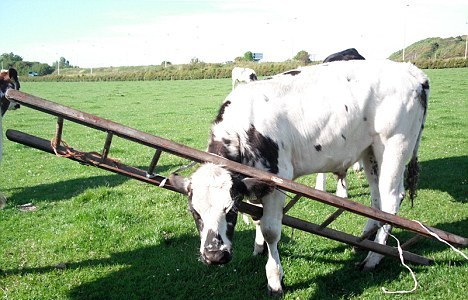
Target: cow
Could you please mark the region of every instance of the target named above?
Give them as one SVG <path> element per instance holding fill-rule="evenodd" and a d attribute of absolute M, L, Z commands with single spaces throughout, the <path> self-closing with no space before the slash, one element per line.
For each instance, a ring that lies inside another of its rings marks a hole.
<path fill-rule="evenodd" d="M 257 81 L 235 88 L 225 99 L 212 125 L 208 146 L 209 152 L 240 163 L 270 172 L 280 177 L 293 180 L 304 175 L 320 172 L 344 172 L 361 157 L 369 184 L 372 207 L 395 215 L 405 194 L 404 179 L 405 164 L 409 161 L 410 176 L 417 178 L 418 172 L 417 154 L 426 115 L 429 89 L 429 80 L 423 72 L 410 63 L 354 61 L 311 66 L 279 74 L 268 80 Z M 266 241 L 268 254 L 266 271 L 269 295 L 281 295 L 283 291 L 282 283 L 283 271 L 277 246 L 280 239 L 285 194 L 268 183 L 230 171 L 221 165 L 203 163 L 188 179 L 174 173 L 169 180 L 174 187 L 188 195 L 188 206 L 194 218 L 200 237 L 200 260 L 206 264 L 224 264 L 232 260 L 232 239 L 236 223 L 237 205 L 242 199 L 256 199 L 263 207 L 263 215 L 259 221 L 254 247 L 254 255 L 262 253 Z M 379 228 L 375 238 L 376 243 L 385 244 L 392 226 L 369 219 L 363 230 L 363 236 Z M 384 256 L 370 251 L 360 266 L 364 270 L 372 270 Z M 409 196 L 414 198 L 417 180 L 410 180 Z"/>
<path fill-rule="evenodd" d="M 249 68 L 234 67 L 232 71 L 232 89 L 233 89 L 238 85 L 242 83 L 246 83 L 258 80 L 256 74 L 254 70 Z"/>
<path fill-rule="evenodd" d="M 325 58 L 324 63 L 336 61 L 361 60 L 366 60 L 362 55 L 361 56 L 355 48 L 350 48 L 330 55 Z M 346 176 L 346 171 L 345 173 L 337 174 L 338 179 L 336 191 L 336 195 L 344 198 L 348 198 L 348 192 Z M 317 174 L 315 188 L 322 191 L 326 191 L 326 174 L 324 173 Z M 358 171 L 362 170 L 362 165 L 358 160 L 353 166 L 353 170 L 357 172 Z"/>
<path fill-rule="evenodd" d="M 358 52 L 355 48 L 350 48 L 330 55 L 324 59 L 323 63 L 338 61 L 359 60 L 365 60 L 365 58 L 361 55 Z"/>
<path fill-rule="evenodd" d="M 1 110 L 0 119 L 0 134 L 4 135 L 3 134 L 2 127 L 2 121 L 3 117 L 7 110 L 12 109 L 16 109 L 21 106 L 15 102 L 7 100 L 5 97 L 5 94 L 8 89 L 13 89 L 20 90 L 20 84 L 17 71 L 13 68 L 11 68 L 7 70 L 0 70 L 0 106 Z M 0 163 L 2 159 L 2 138 L 0 135 Z"/>
<path fill-rule="evenodd" d="M 8 100 L 4 97 L 7 90 L 12 88 L 19 90 L 20 88 L 20 84 L 17 72 L 13 67 L 8 70 L 1 70 L 0 73 L 0 162 L 1 164 L 3 148 L 2 147 L 2 137 L 3 133 L 2 128 L 2 122 L 3 116 L 8 109 L 15 109 L 19 108 L 19 104 Z M 6 198 L 0 191 L 0 210 L 4 207 L 6 203 Z"/>

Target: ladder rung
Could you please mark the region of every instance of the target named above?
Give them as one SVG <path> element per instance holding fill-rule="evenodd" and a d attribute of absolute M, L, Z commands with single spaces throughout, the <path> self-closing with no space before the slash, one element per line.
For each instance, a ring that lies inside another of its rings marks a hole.
<path fill-rule="evenodd" d="M 110 130 L 109 132 L 108 130 L 106 140 L 104 146 L 101 157 L 103 161 L 107 159 L 109 153 L 111 142 L 112 142 L 113 134 Z"/>
<path fill-rule="evenodd" d="M 58 117 L 57 119 L 56 130 L 54 140 L 55 145 L 57 145 L 57 146 L 61 144 L 63 128 L 64 120 L 62 117 Z"/>
<path fill-rule="evenodd" d="M 292 207 L 292 206 L 296 204 L 296 203 L 302 196 L 298 194 L 296 194 L 288 203 L 284 208 L 283 210 L 283 214 L 286 214 Z"/>
<path fill-rule="evenodd" d="M 146 177 L 151 178 L 155 176 L 154 171 L 157 164 L 161 155 L 162 151 L 163 150 L 157 149 L 148 168 L 148 170 L 146 173 Z"/>
<path fill-rule="evenodd" d="M 341 208 L 337 210 L 326 219 L 320 226 L 322 229 L 326 227 L 338 218 L 344 211 L 344 209 L 341 209 Z"/>
<path fill-rule="evenodd" d="M 414 236 L 402 244 L 401 247 L 402 249 L 406 249 L 417 243 L 417 242 L 423 238 L 424 237 L 420 235 L 416 235 Z"/>

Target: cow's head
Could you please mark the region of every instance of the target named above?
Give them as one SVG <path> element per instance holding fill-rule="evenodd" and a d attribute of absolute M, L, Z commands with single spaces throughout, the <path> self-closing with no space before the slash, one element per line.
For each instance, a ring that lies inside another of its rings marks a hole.
<path fill-rule="evenodd" d="M 0 104 L 1 110 L 1 116 L 3 116 L 7 110 L 20 108 L 19 104 L 13 101 L 6 99 L 4 95 L 8 89 L 13 89 L 20 90 L 20 85 L 17 72 L 13 67 L 8 70 L 1 70 L 0 75 L 0 86 L 1 92 L 0 90 L 1 100 Z"/>
<path fill-rule="evenodd" d="M 224 168 L 210 163 L 206 163 L 196 170 L 189 179 L 176 175 L 171 175 L 170 182 L 176 189 L 188 195 L 188 203 L 189 209 L 193 216 L 201 239 L 200 248 L 200 253 L 201 261 L 206 264 L 224 264 L 229 262 L 232 257 L 232 240 L 235 226 L 237 222 L 237 213 L 236 204 L 243 199 L 244 196 L 255 196 L 259 198 L 272 191 L 272 186 L 254 179 L 248 178 L 243 178 L 230 172 Z"/>

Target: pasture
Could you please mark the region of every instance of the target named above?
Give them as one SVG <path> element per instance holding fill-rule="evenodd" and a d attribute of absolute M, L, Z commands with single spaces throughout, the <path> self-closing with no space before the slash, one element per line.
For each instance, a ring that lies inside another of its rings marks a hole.
<path fill-rule="evenodd" d="M 199 238 L 184 196 L 101 170 L 89 167 L 8 141 L 4 138 L 4 152 L 0 175 L 0 191 L 7 196 L 8 202 L 0 214 L 0 299 L 266 299 L 265 257 L 252 257 L 254 235 L 253 224 L 248 225 L 239 220 L 234 239 L 234 258 L 229 264 L 222 266 L 205 266 L 198 261 Z M 202 150 L 206 147 L 210 126 L 222 101 L 232 88 L 230 78 L 212 80 L 63 83 L 59 82 L 24 82 L 22 91 Z M 421 169 L 420 185 L 414 208 L 405 199 L 399 215 L 466 237 L 468 230 L 468 68 L 457 69 L 427 70 L 431 83 L 428 115 L 419 154 Z M 400 296 L 382 294 L 381 286 L 391 290 L 410 290 L 414 282 L 407 270 L 395 259 L 385 258 L 375 271 L 366 273 L 358 271 L 353 265 L 365 257 L 365 253 L 354 253 L 349 246 L 283 226 L 283 236 L 279 245 L 285 276 L 285 299 L 393 299 Z M 408 250 L 435 259 L 434 266 L 411 266 L 419 282 L 419 288 L 404 299 L 463 299 L 468 293 L 468 264 L 463 258 L 438 241 L 426 239 Z M 24 107 L 17 111 L 7 113 L 4 119 L 4 130 L 10 128 L 51 139 L 55 130 L 55 118 Z M 63 139 L 76 149 L 101 152 L 106 134 L 65 121 Z M 114 138 L 109 156 L 134 166 L 147 167 L 154 151 L 140 145 Z M 321 204 L 305 200 L 293 208 L 292 215 L 319 222 L 334 210 Z M 349 172 L 349 198 L 368 205 L 369 192 L 364 174 Z M 333 228 L 359 235 L 366 220 L 346 213 L 333 224 Z M 166 175 L 188 161 L 163 154 L 157 172 Z M 300 179 L 304 184 L 314 185 L 315 175 Z M 410 236 L 396 228 L 395 235 L 403 241 Z M 328 190 L 334 193 L 336 181 L 328 180 Z M 32 203 L 29 211 L 21 205 Z"/>

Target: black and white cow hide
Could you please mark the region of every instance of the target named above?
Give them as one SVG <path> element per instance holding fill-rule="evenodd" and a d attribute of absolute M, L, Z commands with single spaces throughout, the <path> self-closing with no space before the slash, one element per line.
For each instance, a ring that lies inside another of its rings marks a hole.
<path fill-rule="evenodd" d="M 258 81 L 237 87 L 226 97 L 212 126 L 208 148 L 210 152 L 240 163 L 271 172 L 283 178 L 292 179 L 308 174 L 322 172 L 344 173 L 357 159 L 362 158 L 370 189 L 372 207 L 395 215 L 405 194 L 403 182 L 405 165 L 411 159 L 409 167 L 414 169 L 417 164 L 417 152 L 426 114 L 429 87 L 427 75 L 409 63 L 355 61 L 318 65 L 285 72 L 268 80 Z M 171 183 L 188 195 L 189 205 L 201 237 L 200 250 L 201 260 L 208 264 L 221 264 L 230 261 L 232 256 L 232 237 L 235 224 L 236 204 L 245 197 L 256 197 L 263 205 L 263 214 L 258 225 L 259 233 L 255 239 L 254 254 L 262 253 L 266 241 L 268 253 L 266 272 L 270 294 L 281 294 L 283 273 L 277 246 L 280 239 L 285 195 L 270 185 L 229 171 L 222 166 L 207 163 L 200 166 L 188 179 L 175 175 L 170 178 Z M 369 219 L 363 231 L 363 235 L 379 226 L 375 242 L 385 244 L 391 227 Z M 364 269 L 372 269 L 380 262 L 382 255 L 370 252 L 361 264 Z M 416 186 L 410 186 L 411 197 Z"/>

